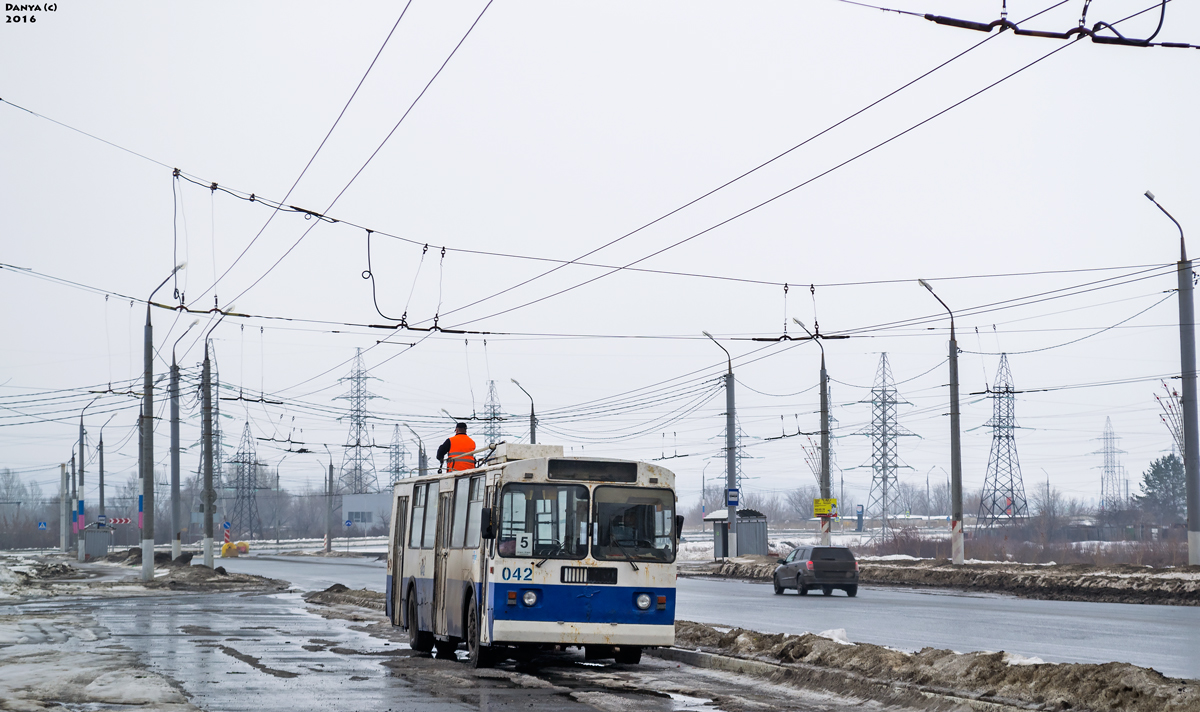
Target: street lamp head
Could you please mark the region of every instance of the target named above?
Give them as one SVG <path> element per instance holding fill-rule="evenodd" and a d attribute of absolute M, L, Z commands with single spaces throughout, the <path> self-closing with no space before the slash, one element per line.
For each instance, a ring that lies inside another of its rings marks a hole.
<path fill-rule="evenodd" d="M 1147 198 L 1153 202 L 1157 202 L 1154 195 L 1151 191 L 1147 190 L 1144 194 Z"/>
<path fill-rule="evenodd" d="M 520 388 L 521 388 L 521 384 L 514 378 L 510 378 L 510 381 L 516 385 Z"/>
<path fill-rule="evenodd" d="M 715 340 L 715 339 L 712 335 L 712 334 L 705 330 L 702 330 L 702 334 L 708 338 L 711 339 Z"/>
<path fill-rule="evenodd" d="M 931 285 L 923 279 L 918 279 L 918 283 L 925 288 L 931 292 L 933 292 L 933 289 Z"/>

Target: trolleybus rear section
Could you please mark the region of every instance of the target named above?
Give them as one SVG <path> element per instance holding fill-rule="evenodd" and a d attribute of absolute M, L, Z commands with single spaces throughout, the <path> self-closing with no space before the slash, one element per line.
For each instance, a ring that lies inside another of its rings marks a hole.
<path fill-rule="evenodd" d="M 673 473 L 658 466 L 641 462 L 562 457 L 562 447 L 502 444 L 476 469 L 403 481 L 395 486 L 387 575 L 387 613 L 393 624 L 408 629 L 410 641 L 416 649 L 449 651 L 465 640 L 473 664 L 485 664 L 489 658 L 549 646 L 581 646 L 590 658 L 615 657 L 620 661 L 636 662 L 643 648 L 674 644 L 676 557 L 681 517 L 677 517 Z"/>

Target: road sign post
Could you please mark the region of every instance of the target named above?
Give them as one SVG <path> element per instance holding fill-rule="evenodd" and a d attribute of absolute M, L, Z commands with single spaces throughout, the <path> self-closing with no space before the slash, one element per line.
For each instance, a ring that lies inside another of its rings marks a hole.
<path fill-rule="evenodd" d="M 352 520 L 348 519 L 344 523 L 347 533 L 347 554 L 350 550 L 350 540 L 351 528 L 353 524 Z"/>

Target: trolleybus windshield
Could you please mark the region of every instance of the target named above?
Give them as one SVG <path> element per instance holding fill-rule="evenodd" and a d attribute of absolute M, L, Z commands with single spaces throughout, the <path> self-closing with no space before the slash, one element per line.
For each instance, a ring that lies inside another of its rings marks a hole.
<path fill-rule="evenodd" d="M 660 562 L 671 562 L 675 560 L 674 517 L 674 495 L 670 490 L 627 487 L 600 486 L 595 488 L 594 497 L 595 520 L 598 532 L 597 539 L 593 542 L 592 555 L 596 560 L 619 560 L 630 559 Z"/>
<path fill-rule="evenodd" d="M 564 559 L 581 559 L 587 556 L 587 531 L 589 507 L 589 494 L 586 486 L 549 484 L 507 484 L 502 491 L 499 535 L 497 545 L 498 554 L 507 557 L 530 557 Z"/>

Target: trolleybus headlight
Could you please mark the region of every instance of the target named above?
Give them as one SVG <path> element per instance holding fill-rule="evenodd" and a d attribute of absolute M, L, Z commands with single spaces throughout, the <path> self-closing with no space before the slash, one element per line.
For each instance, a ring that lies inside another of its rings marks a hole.
<path fill-rule="evenodd" d="M 652 600 L 651 596 L 647 593 L 639 593 L 635 600 L 636 606 L 641 610 L 647 610 L 651 607 Z"/>
<path fill-rule="evenodd" d="M 528 607 L 534 606 L 537 602 L 537 592 L 530 590 L 524 592 L 522 599 L 523 603 Z"/>

